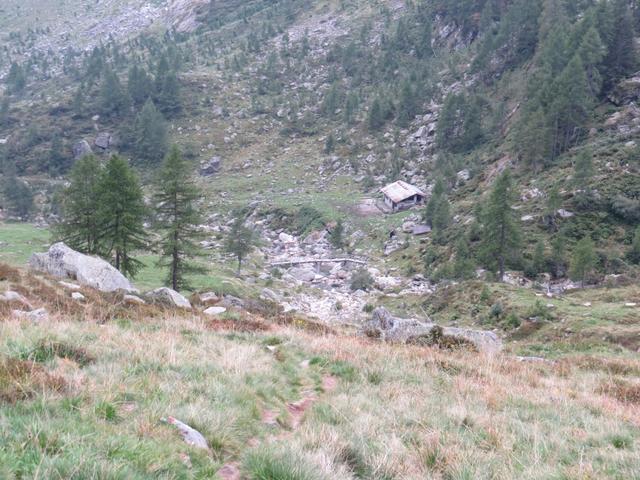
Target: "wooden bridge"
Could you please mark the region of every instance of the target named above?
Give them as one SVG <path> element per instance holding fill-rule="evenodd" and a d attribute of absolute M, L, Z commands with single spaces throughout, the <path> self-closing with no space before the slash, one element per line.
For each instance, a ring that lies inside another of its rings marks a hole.
<path fill-rule="evenodd" d="M 358 259 L 345 257 L 340 258 L 320 259 L 300 259 L 284 261 L 274 262 L 270 263 L 270 267 L 290 267 L 298 265 L 309 264 L 314 264 L 318 267 L 320 264 L 331 263 L 350 263 L 363 266 L 367 263 L 365 260 Z"/>

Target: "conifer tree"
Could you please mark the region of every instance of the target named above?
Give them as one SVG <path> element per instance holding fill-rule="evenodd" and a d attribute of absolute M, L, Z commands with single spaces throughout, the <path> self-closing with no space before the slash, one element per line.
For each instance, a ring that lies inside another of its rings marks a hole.
<path fill-rule="evenodd" d="M 552 272 L 555 278 L 560 278 L 564 276 L 566 272 L 566 241 L 564 236 L 561 232 L 556 234 L 551 243 L 551 255 L 550 260 L 552 268 Z"/>
<path fill-rule="evenodd" d="M 166 117 L 173 117 L 181 111 L 182 107 L 180 96 L 180 84 L 177 75 L 173 72 L 169 72 L 164 78 L 162 88 L 157 97 L 158 107 Z"/>
<path fill-rule="evenodd" d="M 627 253 L 627 257 L 632 263 L 636 264 L 640 264 L 640 225 L 635 230 L 632 242 L 631 247 Z"/>
<path fill-rule="evenodd" d="M 406 128 L 416 115 L 417 111 L 417 97 L 414 91 L 413 87 L 409 81 L 405 80 L 402 84 L 400 91 L 397 118 L 398 127 Z"/>
<path fill-rule="evenodd" d="M 587 149 L 583 149 L 576 158 L 574 169 L 573 183 L 575 187 L 585 190 L 588 190 L 588 185 L 595 173 L 593 162 L 593 156 L 591 151 Z"/>
<path fill-rule="evenodd" d="M 467 238 L 463 235 L 457 240 L 455 248 L 455 257 L 453 267 L 453 274 L 456 279 L 465 280 L 472 279 L 475 275 L 475 264 L 472 256 L 470 252 Z"/>
<path fill-rule="evenodd" d="M 134 252 L 147 248 L 147 234 L 143 225 L 146 208 L 144 204 L 142 188 L 137 177 L 126 160 L 114 154 L 107 163 L 97 186 L 98 192 L 97 214 L 98 218 L 97 238 L 99 245 L 98 249 L 103 256 L 112 260 L 116 269 L 131 277 L 135 276 L 143 264 L 132 256 Z"/>
<path fill-rule="evenodd" d="M 329 236 L 329 240 L 332 246 L 337 249 L 341 249 L 344 245 L 344 225 L 341 219 L 339 219 L 334 227 L 331 231 Z"/>
<path fill-rule="evenodd" d="M 546 266 L 545 245 L 543 240 L 539 240 L 536 244 L 534 251 L 531 268 L 533 274 L 538 275 L 546 271 Z"/>
<path fill-rule="evenodd" d="M 69 185 L 62 193 L 61 209 L 62 219 L 54 228 L 54 234 L 59 239 L 75 250 L 88 254 L 98 254 L 98 248 L 98 186 L 101 174 L 100 164 L 93 155 L 85 155 L 75 163 L 69 174 Z"/>
<path fill-rule="evenodd" d="M 602 62 L 606 55 L 606 48 L 596 28 L 592 26 L 585 33 L 577 50 L 577 54 L 581 59 L 584 66 L 591 95 L 595 97 L 600 94 L 602 87 L 602 76 L 599 69 Z"/>
<path fill-rule="evenodd" d="M 449 202 L 445 195 L 443 195 L 438 202 L 435 208 L 432 221 L 433 235 L 434 240 L 438 243 L 443 243 L 445 239 L 445 231 L 450 225 L 452 220 L 451 217 L 451 207 Z"/>
<path fill-rule="evenodd" d="M 324 151 L 325 154 L 332 154 L 335 149 L 335 141 L 334 137 L 332 133 L 330 133 L 327 137 L 325 142 Z"/>
<path fill-rule="evenodd" d="M 431 192 L 431 196 L 425 207 L 424 218 L 429 225 L 433 227 L 433 220 L 439 204 L 445 193 L 445 185 L 444 181 L 442 177 L 438 177 Z"/>
<path fill-rule="evenodd" d="M 138 158 L 147 163 L 154 164 L 160 163 L 168 150 L 168 140 L 167 129 L 164 117 L 156 108 L 152 100 L 148 99 L 136 118 L 134 130 L 135 140 L 135 152 Z"/>
<path fill-rule="evenodd" d="M 550 191 L 547 198 L 546 207 L 545 205 L 544 221 L 547 227 L 551 230 L 555 230 L 557 226 L 556 223 L 557 213 L 560 208 L 562 203 L 559 190 L 555 185 Z"/>
<path fill-rule="evenodd" d="M 554 93 L 553 101 L 550 107 L 550 125 L 553 125 L 553 152 L 554 158 L 565 151 L 584 135 L 586 124 L 590 117 L 590 113 L 593 102 L 593 98 L 582 60 L 576 54 L 553 85 Z"/>
<path fill-rule="evenodd" d="M 70 167 L 70 157 L 65 155 L 64 146 L 61 133 L 59 132 L 54 135 L 51 143 L 51 147 L 49 155 L 49 172 L 54 175 L 58 175 L 65 172 Z"/>
<path fill-rule="evenodd" d="M 378 98 L 375 98 L 369 110 L 368 121 L 368 126 L 371 131 L 376 131 L 381 129 L 385 122 L 384 113 L 383 108 L 381 102 Z"/>
<path fill-rule="evenodd" d="M 593 241 L 587 236 L 578 242 L 575 246 L 571 260 L 570 271 L 570 275 L 573 280 L 580 281 L 581 287 L 584 287 L 585 282 L 596 266 L 597 258 L 595 253 Z"/>
<path fill-rule="evenodd" d="M 128 93 L 134 105 L 143 105 L 151 95 L 153 92 L 152 88 L 153 84 L 151 77 L 147 73 L 144 68 L 140 68 L 136 63 L 134 66 L 129 69 L 128 76 L 127 87 Z"/>
<path fill-rule="evenodd" d="M 13 164 L 11 167 L 3 167 L 3 177 L 0 186 L 7 202 L 8 212 L 13 215 L 24 221 L 28 218 L 34 206 L 33 197 L 33 192 L 27 183 L 17 178 L 15 167 Z"/>
<path fill-rule="evenodd" d="M 10 103 L 10 99 L 8 95 L 4 95 L 0 104 L 0 127 L 5 125 L 9 123 Z"/>
<path fill-rule="evenodd" d="M 504 171 L 496 180 L 487 202 L 483 209 L 483 235 L 481 249 L 486 265 L 490 268 L 497 270 L 499 281 L 503 281 L 506 268 L 508 261 L 518 256 L 521 245 L 521 230 L 516 216 L 512 208 L 515 194 L 509 169 Z"/>
<path fill-rule="evenodd" d="M 350 92 L 347 96 L 345 103 L 344 112 L 344 122 L 347 124 L 351 124 L 356 113 L 358 106 L 359 101 L 356 92 Z"/>
<path fill-rule="evenodd" d="M 125 114 L 129 103 L 128 99 L 117 75 L 114 71 L 109 68 L 106 68 L 103 74 L 103 79 L 100 87 L 99 100 L 99 104 L 101 113 L 106 116 L 117 115 Z"/>
<path fill-rule="evenodd" d="M 160 235 L 159 247 L 160 251 L 159 265 L 168 269 L 166 284 L 175 290 L 189 289 L 188 275 L 192 274 L 205 273 L 205 269 L 192 261 L 202 254 L 196 241 L 202 236 L 197 227 L 202 223 L 202 217 L 196 203 L 202 196 L 192 177 L 193 169 L 183 157 L 178 148 L 174 144 L 168 153 L 160 170 L 156 184 L 154 198 L 154 202 L 157 219 L 157 229 Z"/>
<path fill-rule="evenodd" d="M 603 61 L 601 72 L 604 77 L 604 89 L 607 93 L 615 86 L 618 81 L 634 71 L 637 62 L 634 45 L 634 27 L 631 12 L 629 8 L 629 2 L 625 0 L 613 0 L 609 2 L 601 2 L 598 23 L 600 33 L 607 50 L 607 54 Z"/>
<path fill-rule="evenodd" d="M 5 79 L 9 92 L 14 93 L 18 93 L 22 91 L 26 86 L 26 74 L 24 69 L 21 65 L 16 62 L 13 62 L 10 67 L 9 71 L 6 76 Z"/>
<path fill-rule="evenodd" d="M 235 256 L 237 260 L 237 274 L 240 275 L 242 264 L 247 255 L 253 250 L 257 243 L 257 238 L 254 231 L 246 226 L 243 216 L 239 216 L 236 217 L 231 230 L 227 236 L 225 243 L 225 251 Z"/>

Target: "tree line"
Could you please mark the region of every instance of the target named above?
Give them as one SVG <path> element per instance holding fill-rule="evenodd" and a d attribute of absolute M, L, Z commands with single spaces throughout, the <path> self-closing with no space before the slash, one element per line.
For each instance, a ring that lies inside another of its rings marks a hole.
<path fill-rule="evenodd" d="M 135 277 L 144 265 L 135 255 L 146 252 L 155 252 L 159 258 L 157 264 L 167 271 L 166 284 L 175 290 L 190 289 L 189 275 L 207 272 L 198 260 L 203 254 L 198 242 L 203 235 L 199 227 L 203 221 L 201 210 L 197 204 L 202 195 L 193 178 L 191 166 L 175 144 L 170 149 L 158 171 L 152 189 L 150 205 L 145 202 L 142 185 L 134 170 L 126 159 L 114 154 L 103 167 L 94 155 L 87 155 L 77 161 L 69 174 L 69 185 L 61 194 L 61 221 L 53 227 L 55 237 L 77 251 L 105 258 L 126 276 Z M 244 218 L 239 216 L 225 245 L 227 251 L 238 259 L 238 272 L 243 260 L 257 242 L 253 231 L 244 225 Z"/>
<path fill-rule="evenodd" d="M 475 219 L 463 233 L 457 232 L 457 240 L 452 239 L 452 219 L 451 205 L 447 197 L 448 184 L 441 178 L 436 181 L 430 198 L 423 212 L 423 217 L 432 228 L 433 245 L 425 251 L 423 259 L 427 273 L 432 280 L 453 279 L 463 280 L 475 278 L 477 267 L 483 267 L 494 273 L 499 281 L 503 281 L 508 268 L 523 270 L 528 277 L 535 278 L 540 274 L 548 272 L 555 278 L 569 277 L 583 285 L 590 280 L 600 262 L 593 239 L 589 233 L 579 237 L 570 252 L 567 232 L 559 226 L 560 196 L 557 188 L 552 188 L 547 194 L 547 202 L 543 216 L 543 222 L 550 236 L 547 243 L 541 237 L 535 244 L 530 260 L 524 261 L 523 254 L 525 244 L 520 219 L 517 212 L 513 207 L 516 200 L 516 191 L 510 170 L 505 170 L 495 181 L 486 201 L 476 206 L 474 213 Z M 578 202 L 589 202 L 593 195 L 589 185 L 594 174 L 590 152 L 584 151 L 575 162 L 572 185 L 578 189 L 576 196 Z M 640 226 L 635 229 L 630 247 L 623 254 L 631 264 L 640 264 Z M 434 245 L 447 245 L 450 241 L 454 243 L 452 259 L 448 261 L 439 257 Z"/>

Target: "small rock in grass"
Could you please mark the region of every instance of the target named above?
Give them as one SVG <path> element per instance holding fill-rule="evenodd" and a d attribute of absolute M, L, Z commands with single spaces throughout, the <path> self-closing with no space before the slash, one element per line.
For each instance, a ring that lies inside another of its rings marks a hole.
<path fill-rule="evenodd" d="M 208 306 L 213 305 L 219 302 L 221 300 L 220 299 L 216 293 L 212 292 L 205 292 L 207 293 L 203 293 L 199 294 L 199 298 L 201 303 L 204 305 Z"/>
<path fill-rule="evenodd" d="M 73 300 L 74 300 L 82 302 L 85 300 L 85 296 L 82 293 L 78 292 L 72 292 L 71 296 Z"/>
<path fill-rule="evenodd" d="M 187 309 L 191 309 L 190 301 L 176 291 L 166 287 L 162 287 L 147 293 L 148 298 L 155 302 L 175 307 Z"/>
<path fill-rule="evenodd" d="M 12 314 L 14 318 L 23 319 L 29 320 L 36 323 L 43 321 L 45 321 L 49 318 L 48 313 L 43 307 L 39 309 L 33 310 L 28 312 L 24 311 L 17 310 L 13 310 Z"/>
<path fill-rule="evenodd" d="M 17 292 L 13 291 L 7 291 L 0 295 L 0 301 L 5 302 L 14 302 L 19 303 L 30 310 L 33 308 L 27 299 L 23 296 Z"/>
<path fill-rule="evenodd" d="M 168 417 L 165 421 L 163 418 L 163 421 L 175 426 L 178 430 L 187 444 L 194 447 L 208 450 L 209 448 L 208 444 L 206 440 L 202 434 L 188 425 L 178 420 L 173 417 Z"/>
<path fill-rule="evenodd" d="M 124 296 L 123 300 L 126 305 L 143 305 L 147 303 L 142 299 L 136 296 L 128 294 Z"/>
<path fill-rule="evenodd" d="M 209 316 L 217 316 L 226 312 L 228 310 L 224 307 L 218 307 L 214 306 L 206 309 L 203 313 Z"/>
<path fill-rule="evenodd" d="M 80 290 L 81 287 L 78 285 L 73 283 L 62 281 L 57 282 L 63 287 L 69 290 L 75 291 Z"/>

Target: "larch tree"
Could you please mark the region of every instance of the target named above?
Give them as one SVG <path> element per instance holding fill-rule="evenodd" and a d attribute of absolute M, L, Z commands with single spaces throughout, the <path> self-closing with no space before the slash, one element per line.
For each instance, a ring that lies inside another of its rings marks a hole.
<path fill-rule="evenodd" d="M 581 286 L 583 288 L 588 277 L 593 271 L 597 264 L 597 256 L 596 256 L 594 244 L 591 238 L 587 236 L 578 242 L 575 247 L 572 255 L 569 274 L 572 279 L 580 282 Z"/>
<path fill-rule="evenodd" d="M 245 225 L 245 220 L 242 215 L 238 215 L 235 220 L 225 242 L 225 251 L 235 256 L 237 260 L 237 274 L 240 275 L 242 264 L 244 260 L 251 252 L 257 244 L 257 238 L 254 231 Z"/>
<path fill-rule="evenodd" d="M 193 179 L 193 168 L 183 157 L 178 147 L 174 145 L 169 151 L 159 172 L 155 188 L 154 201 L 156 215 L 157 219 L 156 228 L 160 235 L 159 245 L 160 257 L 158 264 L 162 267 L 168 269 L 166 284 L 177 291 L 189 288 L 189 283 L 186 277 L 190 274 L 204 273 L 206 270 L 192 260 L 202 254 L 196 242 L 202 236 L 197 227 L 202 223 L 202 217 L 196 203 L 202 196 Z"/>
<path fill-rule="evenodd" d="M 510 172 L 506 170 L 496 180 L 487 202 L 483 209 L 483 234 L 481 250 L 487 266 L 497 271 L 499 281 L 503 281 L 506 268 L 508 261 L 518 256 L 521 245 L 521 229 L 512 206 L 514 199 L 514 189 Z"/>
<path fill-rule="evenodd" d="M 61 205 L 62 220 L 54 228 L 54 234 L 59 240 L 63 241 L 70 247 L 83 253 L 98 254 L 98 213 L 97 209 L 98 189 L 101 173 L 101 168 L 99 163 L 93 155 L 87 155 L 76 161 L 70 172 L 69 177 L 70 182 L 68 187 L 62 192 Z"/>
<path fill-rule="evenodd" d="M 143 225 L 146 212 L 141 185 L 135 173 L 124 158 L 114 154 L 106 165 L 98 184 L 97 208 L 98 224 L 98 248 L 102 255 L 112 260 L 114 266 L 127 276 L 134 277 L 143 264 L 131 255 L 138 250 L 146 249 L 148 237 Z"/>
<path fill-rule="evenodd" d="M 152 100 L 148 99 L 141 110 L 136 117 L 134 129 L 135 141 L 135 150 L 137 157 L 149 164 L 159 164 L 162 160 L 167 152 L 168 148 L 168 138 L 166 122 L 161 112 L 157 110 Z"/>

